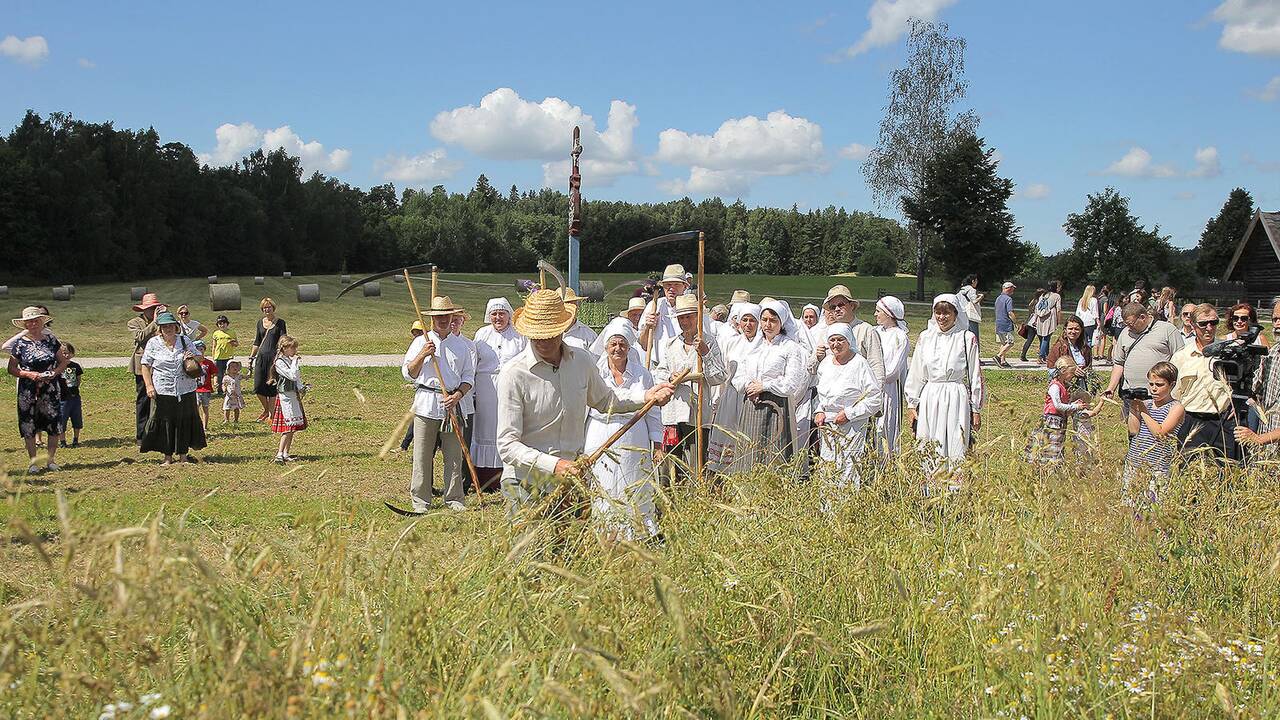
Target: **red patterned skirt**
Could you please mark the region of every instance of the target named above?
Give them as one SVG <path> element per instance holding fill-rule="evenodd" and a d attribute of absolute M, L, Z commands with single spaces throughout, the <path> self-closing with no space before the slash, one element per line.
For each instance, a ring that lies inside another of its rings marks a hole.
<path fill-rule="evenodd" d="M 280 397 L 275 397 L 275 408 L 271 423 L 271 431 L 278 433 L 283 433 L 300 431 L 307 429 L 307 422 L 304 410 L 300 420 L 292 423 L 285 420 L 281 408 Z"/>

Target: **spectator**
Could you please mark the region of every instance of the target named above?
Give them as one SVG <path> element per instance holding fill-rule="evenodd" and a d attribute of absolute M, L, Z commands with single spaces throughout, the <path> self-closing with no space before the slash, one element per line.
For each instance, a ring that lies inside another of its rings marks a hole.
<path fill-rule="evenodd" d="M 1095 335 L 1100 317 L 1097 299 L 1095 295 L 1095 288 L 1094 284 L 1088 284 L 1085 288 L 1075 310 L 1075 315 L 1083 323 L 1084 329 L 1083 342 L 1090 347 L 1094 346 Z"/>
<path fill-rule="evenodd" d="M 182 334 L 193 340 L 202 340 L 208 332 L 208 329 L 200 323 L 190 317 L 189 305 L 183 304 L 178 307 L 177 312 L 177 316 Z"/>
<path fill-rule="evenodd" d="M 238 360 L 232 360 L 227 365 L 226 374 L 222 377 L 221 386 L 224 399 L 223 402 L 224 422 L 233 422 L 238 425 L 241 410 L 244 406 L 244 401 L 242 387 L 241 364 Z"/>
<path fill-rule="evenodd" d="M 1132 302 L 1123 307 L 1122 316 L 1125 328 L 1116 340 L 1112 353 L 1113 368 L 1105 395 L 1111 397 L 1122 387 L 1130 389 L 1141 389 L 1147 386 L 1147 375 L 1157 363 L 1169 361 L 1185 344 L 1180 331 L 1171 324 L 1153 318 L 1149 309 L 1143 304 Z M 1127 417 L 1128 405 L 1122 405 L 1122 414 Z"/>
<path fill-rule="evenodd" d="M 1177 316 L 1176 289 L 1172 287 L 1164 286 L 1161 291 L 1155 302 L 1155 318 L 1172 323 Z"/>
<path fill-rule="evenodd" d="M 287 333 L 287 327 L 283 318 L 277 318 L 275 302 L 269 297 L 264 297 L 260 303 L 260 309 L 263 315 L 257 322 L 254 344 L 250 356 L 250 360 L 254 382 L 253 390 L 263 409 L 258 421 L 268 421 L 274 413 L 276 389 L 269 379 L 277 352 L 278 340 Z"/>
<path fill-rule="evenodd" d="M 57 338 L 44 332 L 50 316 L 33 305 L 22 310 L 22 317 L 11 320 L 14 327 L 24 328 L 24 333 L 12 342 L 7 372 L 17 379 L 17 411 L 19 432 L 24 441 L 29 457 L 28 474 L 60 470 L 55 461 L 57 445 L 63 433 L 64 425 L 61 413 L 61 389 L 59 380 L 69 360 Z M 42 468 L 37 461 L 36 435 L 40 432 L 48 433 L 47 460 Z"/>
<path fill-rule="evenodd" d="M 1077 396 L 1092 396 L 1098 393 L 1092 372 L 1092 347 L 1087 343 L 1084 323 L 1077 316 L 1070 316 L 1064 324 L 1062 334 L 1051 348 L 1047 361 L 1049 367 L 1057 367 L 1057 361 L 1061 358 L 1070 357 L 1075 366 L 1069 379 L 1064 380 L 1070 393 Z M 1083 459 L 1091 459 L 1093 455 L 1094 439 L 1094 427 L 1093 418 L 1096 413 L 1070 413 L 1071 424 L 1076 437 L 1075 448 L 1077 455 Z"/>
<path fill-rule="evenodd" d="M 980 304 L 985 295 L 977 290 L 978 277 L 975 273 L 965 278 L 956 294 L 960 301 L 965 304 L 963 308 L 969 321 L 969 331 L 973 333 L 975 338 L 980 339 L 979 331 L 981 318 Z"/>
<path fill-rule="evenodd" d="M 204 429 L 207 433 L 209 425 L 209 409 L 213 392 L 215 379 L 218 374 L 217 365 L 211 360 L 203 355 L 205 348 L 203 341 L 197 339 L 194 343 L 196 352 L 200 357 L 201 376 L 198 380 L 196 396 Z"/>
<path fill-rule="evenodd" d="M 1169 361 L 1179 370 L 1173 396 L 1182 404 L 1188 420 L 1179 430 L 1179 439 L 1183 452 L 1202 451 L 1208 458 L 1220 463 L 1240 459 L 1234 431 L 1237 424 L 1230 385 L 1215 374 L 1215 362 L 1203 354 L 1204 348 L 1216 341 L 1216 332 L 1220 322 L 1216 308 L 1208 304 L 1201 304 L 1195 310 L 1196 338 L 1194 344 L 1183 346 Z"/>
<path fill-rule="evenodd" d="M 1106 357 L 1107 339 L 1118 333 L 1119 323 L 1113 322 L 1113 314 L 1116 304 L 1110 283 L 1103 282 L 1096 297 L 1098 309 L 1098 329 L 1093 340 L 1094 352 L 1095 357 Z"/>
<path fill-rule="evenodd" d="M 1196 303 L 1187 303 L 1181 307 L 1180 316 L 1181 321 L 1180 328 L 1181 332 L 1186 344 L 1194 344 L 1195 338 L 1196 337 L 1194 320 L 1196 307 Z"/>
<path fill-rule="evenodd" d="M 229 320 L 226 315 L 219 315 L 216 319 L 215 324 L 216 328 L 212 335 L 213 349 L 212 358 L 217 368 L 216 387 L 219 393 L 223 393 L 222 387 L 227 368 L 239 345 L 237 337 L 229 328 Z"/>
<path fill-rule="evenodd" d="M 1267 355 L 1260 364 L 1253 381 L 1254 398 L 1251 403 L 1251 408 L 1258 418 L 1258 425 L 1256 429 L 1237 427 L 1234 433 L 1238 442 L 1247 447 L 1268 446 L 1267 456 L 1274 459 L 1280 446 L 1280 342 L 1273 342 Z M 1280 297 L 1276 297 L 1272 304 L 1271 320 L 1274 340 L 1280 341 Z M 1251 453 L 1250 458 L 1255 459 L 1257 455 Z"/>
<path fill-rule="evenodd" d="M 1034 325 L 1040 346 L 1039 361 L 1041 365 L 1046 364 L 1049 350 L 1053 335 L 1060 323 L 1061 318 L 1062 300 L 1060 293 L 1061 289 L 1061 281 L 1055 280 L 1049 283 L 1048 290 L 1038 301 L 1034 317 Z"/>
<path fill-rule="evenodd" d="M 1035 314 L 1041 300 L 1048 291 L 1046 288 L 1037 288 L 1027 306 L 1027 319 L 1023 324 L 1023 328 L 1026 328 L 1022 332 L 1025 342 L 1020 354 L 1020 358 L 1022 362 L 1029 362 L 1027 354 L 1031 346 L 1038 340 L 1035 328 Z"/>
<path fill-rule="evenodd" d="M 141 359 L 148 342 L 159 334 L 159 326 L 153 321 L 157 313 L 166 311 L 166 307 L 158 301 L 157 295 L 153 293 L 145 293 L 140 303 L 133 306 L 133 311 L 139 313 L 138 317 L 130 319 L 127 326 L 133 337 L 134 351 L 130 361 L 130 368 L 135 378 L 135 405 L 136 439 L 140 443 L 151 412 L 151 398 L 147 391 L 141 363 Z"/>
<path fill-rule="evenodd" d="M 1244 302 L 1233 305 L 1228 314 L 1228 328 L 1230 332 L 1222 339 L 1227 340 L 1234 340 L 1248 335 L 1252 327 L 1258 324 L 1257 310 L 1250 303 Z M 1254 345 L 1268 348 L 1272 345 L 1265 332 L 1259 332 L 1253 341 Z"/>
<path fill-rule="evenodd" d="M 1123 475 L 1123 484 L 1127 502 L 1133 502 L 1132 495 L 1136 485 L 1146 484 L 1145 492 L 1139 500 L 1144 503 L 1155 503 L 1170 475 L 1175 448 L 1169 438 L 1177 433 L 1184 419 L 1184 409 L 1171 395 L 1178 378 L 1178 369 L 1168 362 L 1158 362 L 1148 372 L 1148 389 L 1150 397 L 1146 400 L 1134 399 L 1128 403 L 1127 423 L 1130 439 Z"/>
<path fill-rule="evenodd" d="M 1012 296 L 1016 286 L 1013 282 L 1006 281 L 1002 284 L 1001 293 L 995 300 L 995 328 L 996 336 L 999 347 L 993 359 L 997 366 L 1008 368 L 1011 367 L 1004 357 L 1014 344 L 1014 330 L 1017 321 L 1014 309 Z"/>
<path fill-rule="evenodd" d="M 199 363 L 193 344 L 180 330 L 181 324 L 171 313 L 164 311 L 155 315 L 154 322 L 161 332 L 148 341 L 140 360 L 146 392 L 153 405 L 140 442 L 141 452 L 160 452 L 164 454 L 162 465 L 172 465 L 176 454 L 185 462 L 195 462 L 189 451 L 205 448 L 206 444 L 204 429 L 197 412 L 196 380 L 188 375 L 186 365 L 190 362 Z"/>
<path fill-rule="evenodd" d="M 74 361 L 76 351 L 73 345 L 66 343 L 64 349 L 68 362 L 66 368 L 62 374 L 62 390 L 61 413 L 64 426 L 69 424 L 73 430 L 73 440 L 70 446 L 74 448 L 79 446 L 79 438 L 80 432 L 83 428 L 83 414 L 80 390 L 84 368 L 78 363 Z M 67 447 L 64 428 L 64 435 L 60 443 L 61 447 Z"/>
<path fill-rule="evenodd" d="M 1087 395 L 1083 397 L 1073 391 L 1077 377 L 1083 370 L 1070 355 L 1061 355 L 1051 362 L 1050 381 L 1045 394 L 1041 427 L 1030 435 L 1024 453 L 1027 460 L 1033 463 L 1056 464 L 1063 462 L 1068 417 L 1083 415 L 1087 420 L 1099 411 L 1104 401 L 1101 397 L 1091 409 Z M 1076 443 L 1079 456 L 1078 446 L 1086 439 L 1077 437 Z"/>
<path fill-rule="evenodd" d="M 275 463 L 285 463 L 298 459 L 289 454 L 295 432 L 307 429 L 307 421 L 302 401 L 307 389 L 300 376 L 300 359 L 297 340 L 287 334 L 281 336 L 277 344 L 278 352 L 271 368 L 270 380 L 276 385 L 277 391 L 271 425 L 273 432 L 281 434 Z"/>

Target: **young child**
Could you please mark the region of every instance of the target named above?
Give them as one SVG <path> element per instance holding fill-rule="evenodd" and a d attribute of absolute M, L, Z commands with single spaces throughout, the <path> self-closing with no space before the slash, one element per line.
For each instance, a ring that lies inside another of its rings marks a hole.
<path fill-rule="evenodd" d="M 217 365 L 204 354 L 205 344 L 201 339 L 193 342 L 202 369 L 202 373 L 197 385 L 196 394 L 198 404 L 204 427 L 207 431 L 209 424 L 209 411 L 213 389 L 214 378 L 217 373 Z"/>
<path fill-rule="evenodd" d="M 1088 418 L 1098 413 L 1104 400 L 1100 398 L 1090 408 L 1087 398 L 1072 400 L 1069 387 L 1081 369 L 1071 356 L 1063 356 L 1058 358 L 1050 373 L 1050 382 L 1046 391 L 1041 427 L 1032 433 L 1028 440 L 1024 453 L 1028 462 L 1054 464 L 1062 462 L 1066 435 L 1067 421 L 1070 415 L 1077 412 Z"/>
<path fill-rule="evenodd" d="M 283 335 L 279 340 L 277 357 L 269 372 L 269 379 L 275 383 L 277 388 L 277 395 L 274 415 L 271 422 L 272 430 L 281 435 L 275 462 L 283 463 L 295 460 L 289 453 L 295 432 L 306 429 L 307 423 L 301 400 L 307 389 L 300 378 L 300 358 L 298 354 L 298 340 L 289 335 Z"/>
<path fill-rule="evenodd" d="M 223 404 L 224 422 L 233 422 L 238 425 L 240 412 L 244 405 L 244 400 L 242 390 L 241 363 L 234 359 L 229 361 L 226 367 L 226 373 L 222 378 L 220 385 L 224 398 Z"/>
<path fill-rule="evenodd" d="M 80 392 L 81 379 L 84 372 L 82 366 L 73 360 L 76 353 L 74 346 L 69 343 L 63 343 L 64 351 L 68 358 L 72 358 L 63 373 L 62 380 L 62 390 L 61 413 L 64 420 L 73 430 L 73 438 L 70 447 L 78 447 L 80 431 L 83 427 L 82 403 Z M 60 444 L 63 448 L 68 446 L 65 432 Z"/>
<path fill-rule="evenodd" d="M 1130 442 L 1125 462 L 1123 484 L 1127 503 L 1133 502 L 1133 492 L 1143 493 L 1138 500 L 1150 504 L 1158 503 L 1158 494 L 1169 478 L 1175 450 L 1177 431 L 1184 418 L 1183 406 L 1171 397 L 1178 378 L 1177 368 L 1167 361 L 1154 365 L 1147 375 L 1150 399 L 1130 401 L 1127 423 L 1130 436 Z"/>
<path fill-rule="evenodd" d="M 216 330 L 211 334 L 213 346 L 212 358 L 217 368 L 217 375 L 215 387 L 219 393 L 226 393 L 223 389 L 223 380 L 226 374 L 229 363 L 234 356 L 236 349 L 239 345 L 235 333 L 229 330 L 229 318 L 224 314 L 217 316 L 215 322 Z"/>

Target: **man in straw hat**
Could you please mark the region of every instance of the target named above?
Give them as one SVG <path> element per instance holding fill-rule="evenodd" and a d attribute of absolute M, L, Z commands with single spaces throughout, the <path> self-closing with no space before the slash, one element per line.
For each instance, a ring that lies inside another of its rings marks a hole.
<path fill-rule="evenodd" d="M 629 299 L 627 308 L 619 312 L 618 316 L 629 320 L 634 329 L 639 329 L 641 320 L 647 304 L 643 297 L 637 296 Z"/>
<path fill-rule="evenodd" d="M 818 325 L 823 328 L 820 336 L 824 336 L 827 326 L 839 323 L 844 323 L 849 325 L 857 345 L 857 353 L 865 359 L 878 383 L 883 386 L 885 379 L 885 373 L 883 353 L 879 335 L 875 330 L 875 326 L 856 317 L 860 302 L 854 298 L 846 285 L 836 285 L 829 290 L 823 303 L 824 317 L 825 322 Z M 825 356 L 826 348 L 824 343 L 818 346 L 819 361 Z"/>
<path fill-rule="evenodd" d="M 425 512 L 431 504 L 435 449 L 438 442 L 444 458 L 443 478 L 445 506 L 452 510 L 464 510 L 464 474 L 462 448 L 456 433 L 446 423 L 446 419 L 473 387 L 475 380 L 475 364 L 472 351 L 462 339 L 451 333 L 452 317 L 461 310 L 446 296 L 433 297 L 430 309 L 422 313 L 431 318 L 431 331 L 415 338 L 405 355 L 402 365 L 402 376 L 416 387 L 413 409 L 414 415 L 413 466 L 410 493 L 414 512 Z"/>
<path fill-rule="evenodd" d="M 653 348 L 652 355 L 655 363 L 661 361 L 662 346 L 665 340 L 680 334 L 679 326 L 675 319 L 674 310 L 676 299 L 686 294 L 689 287 L 684 267 L 679 264 L 670 264 L 665 269 L 661 279 L 662 295 L 646 306 L 640 322 L 640 344 L 646 350 Z"/>
<path fill-rule="evenodd" d="M 726 380 L 727 373 L 718 342 L 705 331 L 702 343 L 698 343 L 699 302 L 692 294 L 677 297 L 674 312 L 681 333 L 664 341 L 662 347 L 662 358 L 653 374 L 655 381 L 664 382 L 686 370 L 693 372 L 698 370 L 698 356 L 702 356 L 702 368 L 707 397 L 700 397 L 698 384 L 684 384 L 677 388 L 672 401 L 662 408 L 662 424 L 667 427 L 667 445 L 672 446 L 671 454 L 677 454 L 684 466 L 681 470 L 682 475 L 689 473 L 695 468 L 705 464 L 707 441 L 713 417 L 710 399 L 713 386 L 718 386 Z M 702 444 L 703 456 L 695 461 L 695 454 L 698 444 L 694 434 L 698 417 L 697 404 L 702 402 Z"/>
<path fill-rule="evenodd" d="M 664 406 L 674 394 L 670 383 L 661 383 L 646 391 L 612 387 L 602 379 L 591 354 L 568 345 L 563 336 L 576 320 L 576 308 L 565 303 L 557 291 L 539 290 L 527 296 L 523 307 L 515 311 L 514 328 L 529 340 L 529 346 L 501 369 L 498 379 L 498 450 L 504 463 L 503 488 L 510 501 L 513 513 L 542 493 L 551 477 L 580 477 L 582 470 L 574 461 L 584 450 L 587 406 L 603 412 L 624 412 L 638 410 L 648 400 Z"/>
<path fill-rule="evenodd" d="M 136 441 L 141 441 L 146 425 L 151 414 L 151 401 L 146 392 L 146 386 L 143 378 L 141 361 L 143 352 L 149 340 L 160 333 L 159 327 L 155 322 L 156 312 L 164 312 L 167 308 L 158 301 L 158 296 L 154 293 L 146 293 L 140 302 L 131 308 L 140 315 L 129 320 L 127 326 L 133 336 L 134 350 L 130 362 L 130 369 L 135 378 Z"/>

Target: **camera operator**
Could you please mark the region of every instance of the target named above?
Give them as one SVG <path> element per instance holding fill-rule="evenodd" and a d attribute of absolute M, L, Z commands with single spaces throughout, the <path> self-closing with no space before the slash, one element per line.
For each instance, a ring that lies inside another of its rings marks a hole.
<path fill-rule="evenodd" d="M 1260 424 L 1256 432 L 1248 428 L 1236 427 L 1235 438 L 1242 445 L 1248 447 L 1268 445 L 1273 455 L 1280 450 L 1280 297 L 1276 297 L 1272 303 L 1271 316 L 1273 339 L 1269 352 L 1262 360 L 1253 379 L 1252 389 L 1254 394 L 1252 404 L 1260 416 Z"/>
<path fill-rule="evenodd" d="M 1194 319 L 1196 336 L 1194 344 L 1188 345 L 1174 355 L 1171 362 L 1178 370 L 1178 378 L 1174 393 L 1185 409 L 1186 418 L 1179 430 L 1179 443 L 1184 454 L 1200 449 L 1209 458 L 1219 463 L 1229 460 L 1239 460 L 1239 451 L 1234 432 L 1237 425 L 1236 410 L 1233 404 L 1231 385 L 1223 378 L 1219 359 L 1205 355 L 1205 349 L 1215 343 L 1220 320 L 1216 308 L 1209 304 L 1201 304 L 1196 307 Z"/>
<path fill-rule="evenodd" d="M 1104 393 L 1108 398 L 1113 397 L 1118 389 L 1125 388 L 1120 394 L 1126 399 L 1146 399 L 1147 374 L 1158 363 L 1168 361 L 1187 344 L 1177 327 L 1167 322 L 1155 319 L 1145 305 L 1131 301 L 1122 308 L 1121 313 L 1125 328 L 1118 337 L 1112 349 L 1113 366 L 1109 383 Z M 1127 419 L 1129 402 L 1121 404 L 1123 418 Z"/>

